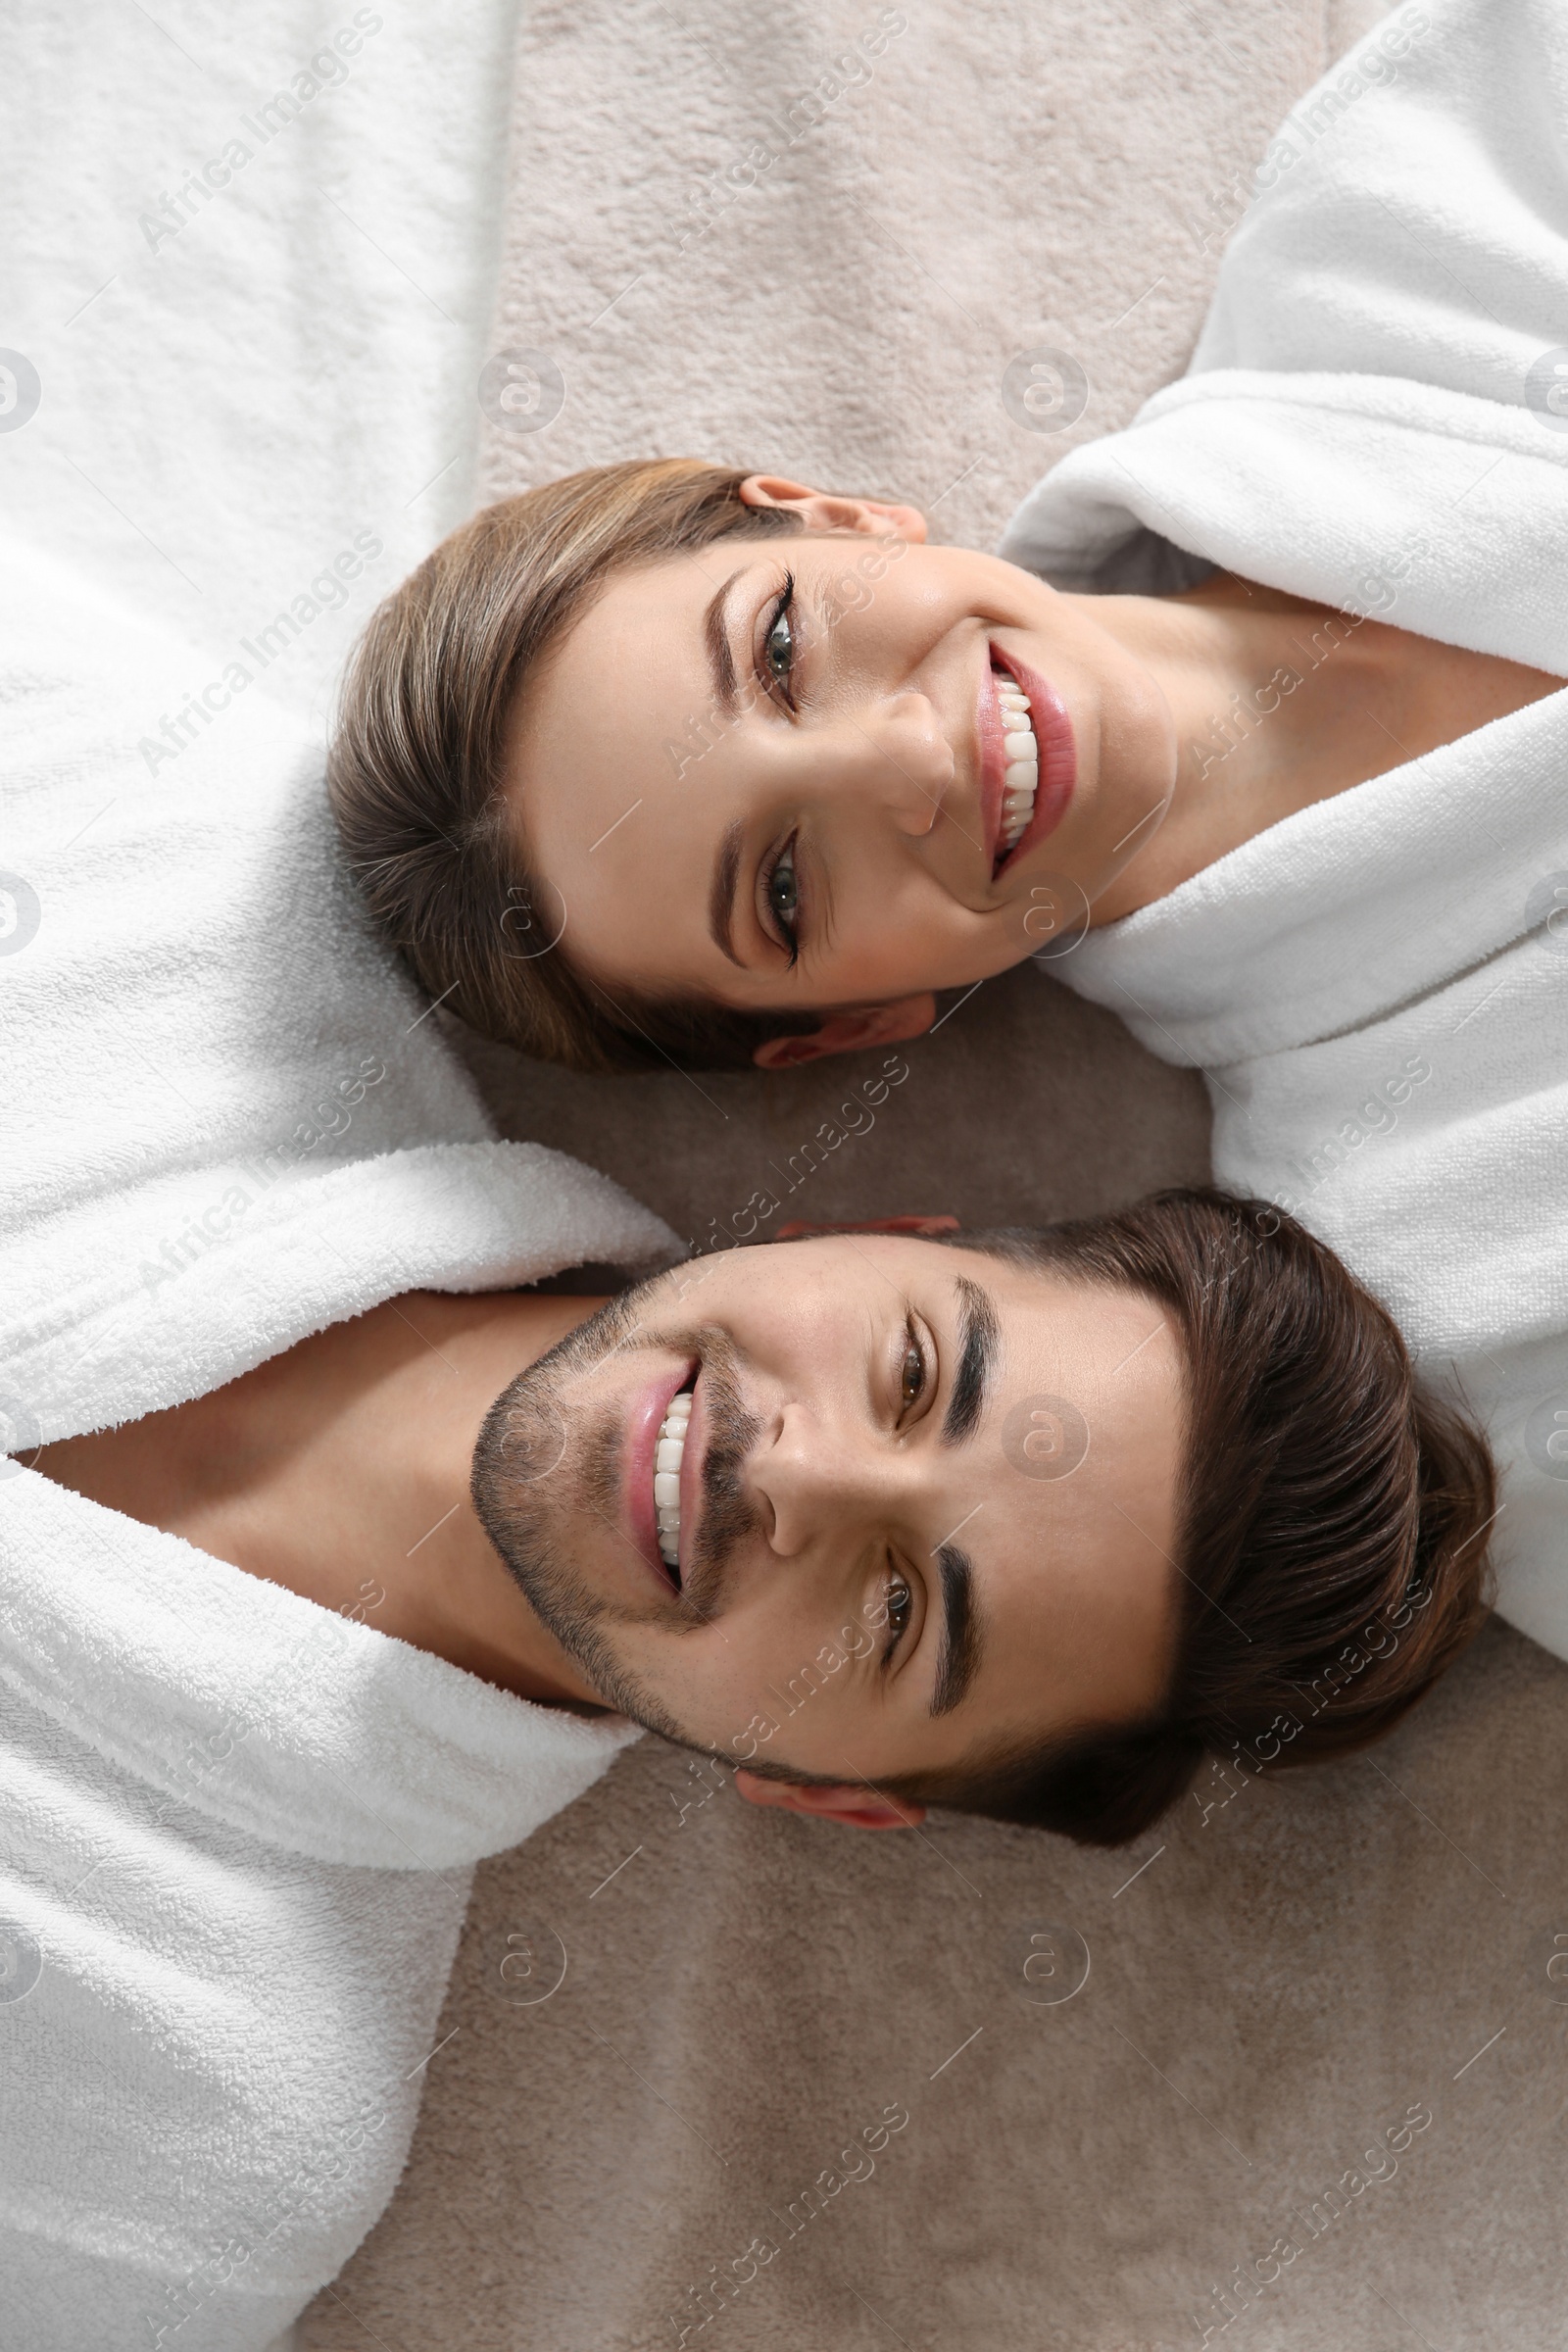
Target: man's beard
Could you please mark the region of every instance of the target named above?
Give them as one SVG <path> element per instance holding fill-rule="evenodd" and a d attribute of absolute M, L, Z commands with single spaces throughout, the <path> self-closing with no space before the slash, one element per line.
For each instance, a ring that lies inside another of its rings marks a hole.
<path fill-rule="evenodd" d="M 655 1348 L 701 1357 L 708 1441 L 704 1463 L 698 1540 L 689 1545 L 681 1586 L 658 1621 L 675 1631 L 693 1631 L 714 1614 L 732 1548 L 760 1526 L 741 1474 L 761 1426 L 744 1407 L 735 1375 L 735 1351 L 726 1335 L 710 1326 L 643 1338 L 643 1315 L 668 1278 L 656 1276 L 612 1299 L 521 1373 L 490 1407 L 474 1449 L 470 1487 L 475 1509 L 492 1543 L 542 1622 L 614 1709 L 681 1745 L 705 1747 L 686 1733 L 624 1664 L 609 1628 L 645 1625 L 650 1612 L 601 1597 L 574 1572 L 574 1555 L 583 1529 L 630 1544 L 622 1524 L 623 1411 L 605 1405 L 568 1414 L 560 1399 L 568 1384 L 614 1352 Z"/>

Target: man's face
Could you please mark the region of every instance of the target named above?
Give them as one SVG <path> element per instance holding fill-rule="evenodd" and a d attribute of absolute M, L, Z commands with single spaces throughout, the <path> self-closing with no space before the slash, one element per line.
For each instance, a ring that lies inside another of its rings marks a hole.
<path fill-rule="evenodd" d="M 1030 1746 L 1068 1727 L 1129 1720 L 1157 1703 L 1168 1672 L 1176 1616 L 1174 1544 L 1185 1406 L 1179 1338 L 1149 1299 L 922 1241 L 846 1235 L 726 1253 L 664 1274 L 612 1301 L 516 1380 L 492 1409 L 474 1458 L 474 1499 L 533 1606 L 610 1702 L 652 1728 L 741 1762 L 868 1784 L 944 1771 L 993 1746 Z M 673 1569 L 662 1559 L 654 1483 L 662 1427 L 667 1549 L 679 1548 Z"/>

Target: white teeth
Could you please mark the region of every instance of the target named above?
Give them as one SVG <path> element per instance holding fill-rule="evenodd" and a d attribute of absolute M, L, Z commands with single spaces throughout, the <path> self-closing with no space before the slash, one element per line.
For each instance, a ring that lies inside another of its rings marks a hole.
<path fill-rule="evenodd" d="M 680 1473 L 692 1406 L 691 1395 L 683 1391 L 673 1398 L 661 1427 L 656 1446 L 653 1491 L 660 1552 L 667 1567 L 678 1567 L 680 1528 Z"/>
<path fill-rule="evenodd" d="M 1038 744 L 1032 726 L 1029 702 L 1010 677 L 998 675 L 997 694 L 1004 735 L 1004 763 L 1003 819 L 999 842 L 1000 854 L 1008 855 L 1022 837 L 1032 817 L 1038 785 L 1039 765 Z"/>

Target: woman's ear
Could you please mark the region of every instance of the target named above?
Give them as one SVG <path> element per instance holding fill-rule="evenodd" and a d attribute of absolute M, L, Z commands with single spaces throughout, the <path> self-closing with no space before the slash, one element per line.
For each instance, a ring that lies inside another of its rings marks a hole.
<path fill-rule="evenodd" d="M 823 1057 L 909 1040 L 931 1029 L 936 1017 L 935 996 L 929 992 L 882 1005 L 830 1014 L 816 1031 L 768 1038 L 754 1050 L 753 1061 L 762 1069 L 783 1069 L 802 1065 Z"/>
<path fill-rule="evenodd" d="M 925 1806 L 908 1800 L 895 1801 L 858 1783 L 828 1787 L 781 1783 L 756 1776 L 741 1768 L 734 1773 L 734 1788 L 745 1800 L 759 1806 L 779 1808 L 856 1828 L 881 1830 L 917 1826 L 925 1819 Z"/>
<path fill-rule="evenodd" d="M 900 538 L 911 544 L 923 544 L 928 536 L 924 514 L 910 506 L 816 491 L 785 477 L 756 474 L 748 476 L 740 485 L 739 496 L 748 506 L 784 508 L 799 514 L 807 532 L 818 535 L 839 532 Z"/>

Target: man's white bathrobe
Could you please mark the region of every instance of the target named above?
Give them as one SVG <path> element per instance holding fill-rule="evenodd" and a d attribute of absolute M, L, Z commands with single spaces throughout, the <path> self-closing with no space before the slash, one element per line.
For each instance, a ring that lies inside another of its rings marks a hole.
<path fill-rule="evenodd" d="M 1076 450 L 1030 495 L 1011 522 L 1001 551 L 1067 589 L 1147 592 L 1191 583 L 1212 564 L 1357 614 L 1568 676 L 1568 20 L 1559 0 L 1430 0 L 1397 11 L 1291 114 L 1259 171 L 1259 193 L 1233 240 L 1189 375 L 1149 401 L 1129 429 Z M 1207 1072 L 1219 1181 L 1293 1207 L 1394 1309 L 1431 1376 L 1465 1393 L 1486 1418 L 1504 1470 L 1496 1545 L 1503 1615 L 1568 1658 L 1568 690 L 1274 825 L 1156 904 L 1089 937 L 1050 968 L 1120 1014 L 1156 1054 Z M 1213 732 L 1209 754 L 1269 718 L 1289 687 L 1282 679 Z M 1300 675 L 1333 651 L 1303 637 Z"/>
<path fill-rule="evenodd" d="M 475 1859 L 518 1841 L 595 1781 L 634 1731 L 518 1702 L 436 1659 L 67 1492 L 24 1464 L 38 1442 L 122 1422 L 205 1393 L 318 1329 L 419 1285 L 461 1292 L 520 1283 L 581 1260 L 648 1264 L 675 1254 L 668 1230 L 605 1179 L 549 1150 L 501 1143 L 416 990 L 372 937 L 333 856 L 316 744 L 251 681 L 173 759 L 153 756 L 190 684 L 191 657 L 93 596 L 35 550 L 10 545 L 0 565 L 3 708 L 0 993 L 7 1063 L 0 1173 L 0 2340 L 22 2352 L 248 2352 L 269 2342 L 339 2268 L 389 2198 L 403 2164 Z"/>

